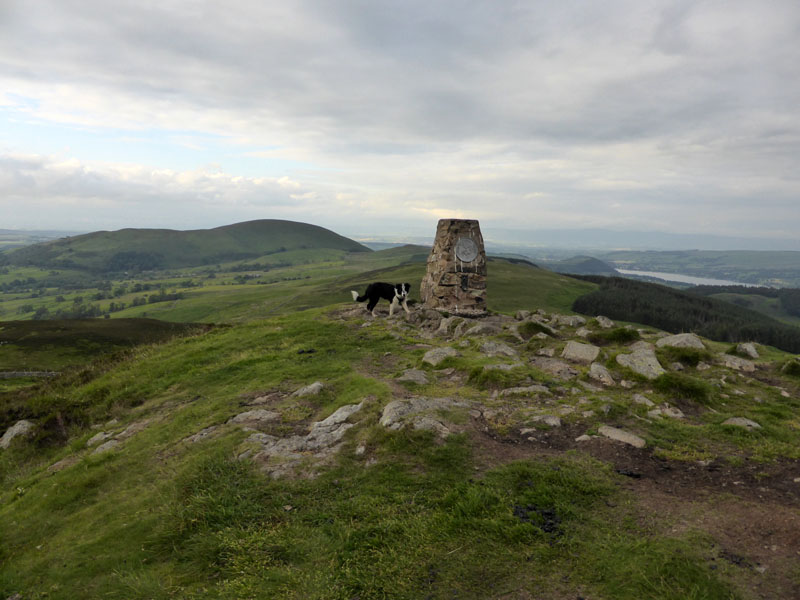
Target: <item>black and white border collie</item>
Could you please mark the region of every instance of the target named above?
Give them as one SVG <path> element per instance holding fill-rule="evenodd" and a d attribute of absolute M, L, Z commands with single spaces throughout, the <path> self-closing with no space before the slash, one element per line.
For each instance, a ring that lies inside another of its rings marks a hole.
<path fill-rule="evenodd" d="M 407 314 L 410 314 L 407 304 L 407 300 L 410 289 L 410 283 L 393 284 L 381 282 L 376 282 L 368 285 L 363 295 L 359 295 L 357 291 L 351 289 L 351 293 L 355 302 L 362 302 L 370 300 L 366 308 L 373 316 L 377 316 L 374 311 L 375 307 L 381 298 L 390 302 L 390 306 L 389 315 L 392 316 L 395 307 L 400 303 Z"/>

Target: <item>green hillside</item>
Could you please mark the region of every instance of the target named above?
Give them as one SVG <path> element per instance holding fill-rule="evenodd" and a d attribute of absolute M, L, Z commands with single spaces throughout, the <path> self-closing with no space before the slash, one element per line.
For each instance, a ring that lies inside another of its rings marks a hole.
<path fill-rule="evenodd" d="M 29 419 L 34 428 L 0 451 L 0 597 L 66 599 L 420 599 L 591 598 L 597 600 L 684 599 L 737 600 L 797 597 L 795 534 L 800 528 L 792 479 L 800 451 L 796 434 L 800 381 L 779 371 L 789 356 L 762 346 L 758 369 L 746 376 L 723 363 L 725 346 L 704 341 L 705 371 L 685 353 L 658 348 L 661 363 L 686 359 L 686 366 L 651 381 L 622 366 L 613 357 L 630 352 L 629 339 L 606 342 L 600 362 L 620 384 L 604 386 L 588 376 L 589 364 L 570 362 L 575 374 L 564 378 L 544 369 L 547 354 L 560 355 L 579 332 L 552 314 L 537 314 L 559 330 L 554 337 L 519 339 L 536 322 L 494 317 L 481 323 L 481 332 L 440 335 L 440 317 L 421 311 L 374 319 L 348 301 L 246 323 L 134 349 L 114 364 L 88 368 L 45 383 L 13 417 Z M 609 426 L 636 434 L 645 447 L 632 447 L 601 434 Z M 391 406 L 413 406 L 424 413 L 398 411 L 397 428 L 387 425 Z M 425 354 L 436 349 L 451 351 L 444 363 L 428 364 Z M 751 419 L 759 430 L 726 424 L 730 418 Z M 419 383 L 400 381 L 410 368 L 425 375 Z M 277 443 L 295 449 L 263 455 L 263 448 Z M 314 393 L 294 394 L 317 380 L 323 385 Z M 680 418 L 661 415 L 666 408 L 683 411 Z M 539 309 L 529 300 L 515 308 Z M 584 324 L 599 334 L 598 322 Z M 741 534 L 741 522 L 755 524 Z"/>
<path fill-rule="evenodd" d="M 111 232 L 101 231 L 28 246 L 3 254 L 3 260 L 11 266 L 35 266 L 52 269 L 78 269 L 96 273 L 115 273 L 177 268 L 217 264 L 235 260 L 254 259 L 268 255 L 278 255 L 300 250 L 324 250 L 342 252 L 371 252 L 368 248 L 324 228 L 308 224 L 278 220 L 257 220 L 205 230 L 181 231 L 161 229 L 125 229 Z"/>

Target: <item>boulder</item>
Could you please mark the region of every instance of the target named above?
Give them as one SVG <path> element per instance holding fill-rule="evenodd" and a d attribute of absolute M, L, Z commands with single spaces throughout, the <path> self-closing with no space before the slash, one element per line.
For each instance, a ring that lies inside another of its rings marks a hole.
<path fill-rule="evenodd" d="M 615 385 L 615 381 L 606 367 L 599 363 L 595 362 L 591 364 L 589 372 L 589 377 L 597 381 L 606 386 L 611 386 Z"/>
<path fill-rule="evenodd" d="M 574 341 L 568 341 L 560 357 L 570 361 L 587 364 L 591 363 L 596 359 L 600 352 L 600 348 L 590 344 L 585 344 Z"/>
<path fill-rule="evenodd" d="M 664 346 L 680 348 L 691 348 L 703 350 L 705 347 L 701 339 L 695 333 L 681 333 L 664 337 L 657 340 L 656 344 L 659 348 Z"/>
<path fill-rule="evenodd" d="M 557 314 L 552 316 L 551 323 L 560 326 L 575 327 L 579 327 L 586 324 L 586 319 L 582 317 L 574 315 L 559 315 Z"/>
<path fill-rule="evenodd" d="M 619 441 L 637 448 L 643 448 L 647 445 L 644 439 L 632 433 L 611 426 L 603 425 L 598 430 L 599 433 L 607 438 Z"/>
<path fill-rule="evenodd" d="M 399 430 L 407 424 L 411 424 L 413 428 L 434 429 L 442 433 L 445 429 L 449 434 L 449 429 L 433 414 L 440 410 L 467 405 L 461 402 L 457 402 L 447 398 L 432 398 L 418 397 L 414 398 L 392 401 L 385 406 L 379 421 L 380 425 L 391 430 Z M 434 426 L 433 421 L 439 423 L 444 429 Z"/>
<path fill-rule="evenodd" d="M 27 420 L 20 420 L 7 430 L 0 439 L 0 448 L 7 449 L 10 445 L 13 439 L 20 437 L 27 437 L 33 434 L 34 427 L 34 423 Z"/>
<path fill-rule="evenodd" d="M 616 356 L 617 363 L 649 379 L 654 379 L 665 372 L 652 349 L 644 349 L 640 347 L 631 354 L 620 354 Z"/>
<path fill-rule="evenodd" d="M 531 315 L 530 311 L 524 310 L 518 310 L 516 313 L 515 318 L 520 321 L 524 320 L 530 317 Z"/>
<path fill-rule="evenodd" d="M 741 354 L 748 356 L 753 359 L 759 359 L 759 354 L 754 343 L 750 342 L 740 343 L 736 346 L 736 351 Z"/>
<path fill-rule="evenodd" d="M 599 326 L 604 329 L 610 329 L 615 327 L 615 323 L 610 319 L 604 316 L 596 316 L 596 320 Z"/>
<path fill-rule="evenodd" d="M 423 357 L 422 361 L 433 366 L 437 366 L 447 358 L 458 356 L 458 352 L 454 348 L 448 347 L 441 348 L 435 348 L 428 351 Z"/>

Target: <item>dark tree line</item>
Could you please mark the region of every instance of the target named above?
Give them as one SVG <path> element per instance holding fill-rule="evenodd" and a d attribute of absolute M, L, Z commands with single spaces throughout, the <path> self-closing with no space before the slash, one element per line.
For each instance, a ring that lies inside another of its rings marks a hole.
<path fill-rule="evenodd" d="M 729 342 L 754 341 L 792 352 L 800 352 L 800 329 L 777 321 L 754 311 L 723 301 L 677 290 L 669 287 L 622 278 L 593 276 L 578 276 L 578 278 L 599 284 L 600 288 L 579 298 L 573 303 L 572 309 L 576 312 L 593 315 L 604 315 L 614 319 L 637 322 L 675 333 L 691 331 L 713 340 Z"/>
<path fill-rule="evenodd" d="M 789 314 L 795 316 L 800 316 L 800 289 L 796 288 L 779 288 L 736 286 L 696 286 L 686 290 L 692 293 L 705 296 L 723 293 L 729 293 L 743 295 L 757 295 L 766 297 L 779 299 L 782 308 Z"/>

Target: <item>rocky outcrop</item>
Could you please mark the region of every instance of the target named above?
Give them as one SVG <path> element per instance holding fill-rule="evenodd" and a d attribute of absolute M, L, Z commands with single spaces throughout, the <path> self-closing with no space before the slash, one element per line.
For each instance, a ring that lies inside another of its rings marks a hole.
<path fill-rule="evenodd" d="M 750 342 L 740 343 L 736 346 L 736 350 L 739 354 L 743 354 L 753 359 L 759 359 L 759 354 L 754 343 Z"/>
<path fill-rule="evenodd" d="M 313 423 L 308 434 L 279 437 L 263 433 L 255 433 L 246 440 L 246 444 L 254 447 L 240 454 L 239 459 L 250 458 L 260 466 L 262 470 L 274 477 L 296 474 L 302 464 L 309 460 L 326 458 L 337 450 L 344 435 L 353 425 L 346 420 L 360 410 L 365 403 L 361 403 L 342 406 L 336 411 L 324 420 Z M 314 474 L 307 471 L 307 475 Z"/>

